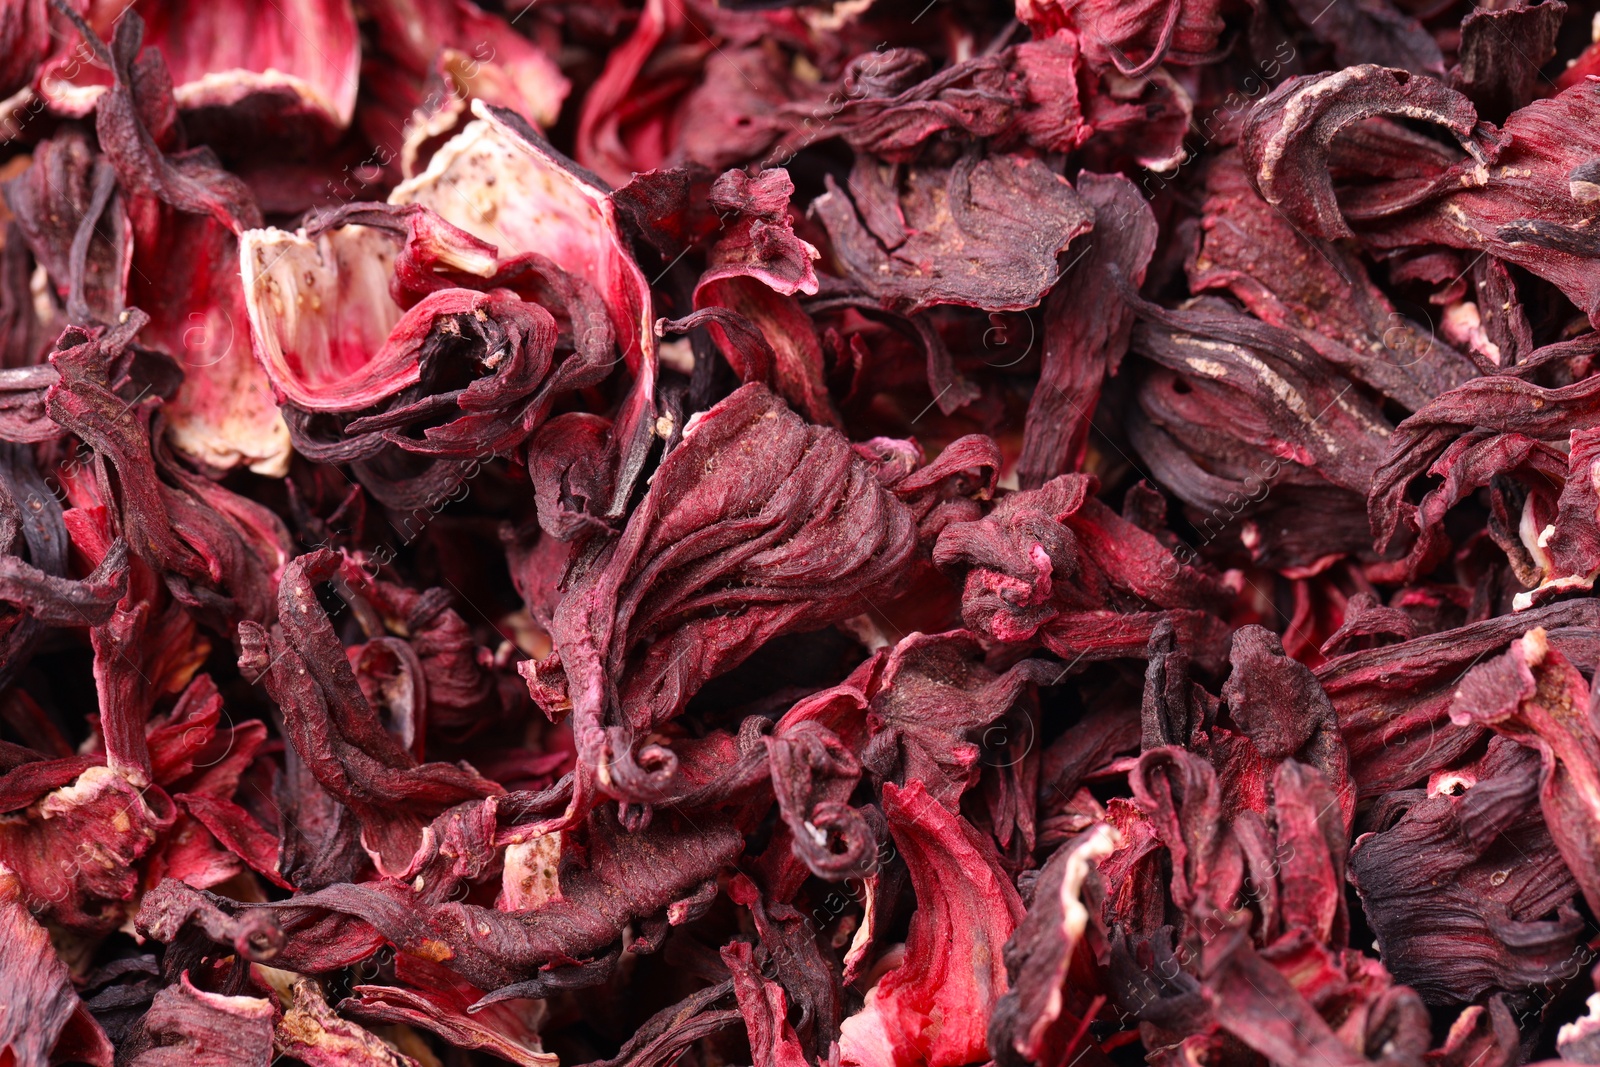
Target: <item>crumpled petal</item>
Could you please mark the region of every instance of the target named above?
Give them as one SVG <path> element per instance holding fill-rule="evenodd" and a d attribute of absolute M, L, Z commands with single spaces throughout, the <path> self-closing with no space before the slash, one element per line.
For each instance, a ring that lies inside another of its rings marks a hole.
<path fill-rule="evenodd" d="M 1367 63 L 1331 73 L 1299 76 L 1284 82 L 1251 111 L 1242 147 L 1252 184 L 1267 202 L 1282 209 L 1292 221 L 1315 236 L 1331 239 L 1354 236 L 1335 198 L 1326 155 L 1340 130 L 1375 116 L 1393 115 L 1432 122 L 1454 135 L 1482 164 L 1483 151 L 1470 141 L 1478 116 L 1469 99 L 1434 79 Z"/>
<path fill-rule="evenodd" d="M 1008 985 L 1001 950 L 1024 915 L 1022 906 L 1008 880 L 997 871 L 995 860 L 967 821 L 945 810 L 914 780 L 903 789 L 886 782 L 882 796 L 891 834 L 907 863 L 919 906 L 913 916 L 903 963 L 883 976 L 868 993 L 863 1010 L 844 1021 L 840 1043 L 840 1062 L 861 1067 L 907 1067 L 912 1064 L 947 1067 L 979 1061 L 988 1057 L 987 1034 L 991 1012 Z"/>
<path fill-rule="evenodd" d="M 374 1022 L 405 1023 L 439 1034 L 458 1048 L 483 1049 L 520 1067 L 556 1067 L 557 1057 L 541 1050 L 537 1027 L 545 1013 L 543 1004 L 491 1004 L 474 1011 L 479 991 L 435 963 L 402 956 L 397 975 L 423 987 L 362 985 L 354 988 L 349 996 L 338 1005 L 339 1010 Z"/>
<path fill-rule="evenodd" d="M 56 955 L 45 929 L 28 913 L 30 905 L 22 884 L 15 874 L 0 865 L 0 924 L 4 925 L 0 943 L 0 1000 L 7 1006 L 0 1016 L 0 1053 L 19 1067 L 43 1067 L 62 1058 L 101 1067 L 111 1067 L 115 1053 L 103 1030 L 81 1005 L 65 963 Z"/>
<path fill-rule="evenodd" d="M 1595 798 L 1600 797 L 1600 733 L 1596 726 L 1596 712 L 1581 674 L 1561 652 L 1551 647 L 1548 633 L 1541 627 L 1530 630 L 1499 658 L 1477 666 L 1463 678 L 1450 706 L 1451 721 L 1461 725 L 1481 724 L 1536 749 L 1541 756 L 1539 799 L 1552 840 L 1592 908 L 1600 898 L 1600 850 L 1587 830 L 1594 817 Z"/>
<path fill-rule="evenodd" d="M 1093 946 L 1090 924 L 1099 921 L 1095 898 L 1100 885 L 1096 862 L 1110 855 L 1118 843 L 1114 829 L 1101 823 L 1060 848 L 1044 864 L 1034 885 L 1034 902 L 1004 950 L 1011 988 L 997 1003 L 990 1025 L 989 1046 L 996 1062 L 1040 1062 L 1069 1055 L 1075 1051 L 1069 1042 L 1081 1036 L 1079 1029 L 1091 983 L 1086 980 Z M 1078 1002 L 1069 1007 L 1068 996 Z"/>
<path fill-rule="evenodd" d="M 258 997 L 222 995 L 194 988 L 186 971 L 178 984 L 161 989 L 143 1023 L 153 1045 L 131 1061 L 139 1067 L 265 1067 L 273 1058 L 273 1008 L 270 1002 Z"/>
<path fill-rule="evenodd" d="M 644 800 L 670 782 L 676 762 L 666 750 L 634 751 L 638 736 L 675 715 L 706 680 L 733 667 L 769 638 L 854 614 L 860 590 L 892 581 L 911 553 L 915 533 L 909 513 L 882 485 L 836 431 L 807 425 L 763 387 L 752 383 L 698 417 L 662 464 L 622 536 L 565 595 L 554 618 L 555 659 L 525 667 L 535 697 L 553 711 L 571 705 L 580 760 L 602 788 L 620 797 Z M 681 576 L 671 589 L 654 588 L 651 578 L 670 568 Z"/>
<path fill-rule="evenodd" d="M 860 156 L 851 174 L 847 194 L 829 177 L 829 191 L 813 203 L 812 211 L 827 229 L 835 253 L 850 278 L 884 305 L 911 312 L 946 303 L 995 311 L 1034 307 L 1060 276 L 1056 257 L 1077 237 L 1093 228 L 1093 216 L 1067 180 L 1034 160 L 1002 155 L 981 158 L 968 154 L 950 167 L 897 167 Z"/>
<path fill-rule="evenodd" d="M 1578 889 L 1535 811 L 1534 753 L 1497 739 L 1482 762 L 1451 778 L 1460 784 L 1430 795 L 1394 794 L 1382 805 L 1383 823 L 1358 840 L 1351 857 L 1351 876 L 1389 968 L 1429 1002 L 1475 1002 L 1491 991 L 1513 992 L 1550 981 L 1564 971 L 1573 953 L 1580 920 L 1570 904 Z M 1466 935 L 1482 947 L 1471 955 L 1455 951 Z"/>

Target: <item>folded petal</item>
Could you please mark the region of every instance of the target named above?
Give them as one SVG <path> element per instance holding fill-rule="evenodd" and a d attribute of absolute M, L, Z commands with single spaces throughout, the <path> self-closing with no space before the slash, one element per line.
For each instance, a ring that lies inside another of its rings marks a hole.
<path fill-rule="evenodd" d="M 1023 916 L 1022 904 L 996 864 L 996 858 L 964 819 L 945 810 L 915 781 L 902 790 L 888 782 L 884 788 L 884 807 L 894 841 L 906 861 L 919 905 L 912 918 L 903 962 L 883 976 L 867 995 L 863 1009 L 843 1023 L 840 1051 L 841 1062 L 862 1067 L 954 1067 L 988 1058 L 987 1035 L 991 1011 L 1008 988 L 1002 949 Z"/>

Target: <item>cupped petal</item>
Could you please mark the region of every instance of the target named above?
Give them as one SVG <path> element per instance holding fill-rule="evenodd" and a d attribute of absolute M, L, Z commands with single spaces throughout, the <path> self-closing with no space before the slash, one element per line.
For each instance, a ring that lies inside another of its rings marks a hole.
<path fill-rule="evenodd" d="M 897 848 L 907 864 L 918 905 L 911 921 L 903 961 L 883 976 L 868 993 L 862 1010 L 844 1021 L 840 1042 L 840 1062 L 858 1067 L 955 1067 L 988 1059 L 987 1034 L 991 1012 L 1008 987 L 1002 949 L 1025 914 L 1019 897 L 999 868 L 995 854 L 966 820 L 946 810 L 915 780 L 902 790 L 889 782 L 883 787 L 884 809 Z"/>

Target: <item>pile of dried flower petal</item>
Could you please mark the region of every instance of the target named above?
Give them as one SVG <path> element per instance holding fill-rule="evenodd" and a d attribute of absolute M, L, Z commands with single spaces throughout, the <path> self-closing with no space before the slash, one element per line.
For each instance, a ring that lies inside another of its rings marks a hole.
<path fill-rule="evenodd" d="M 0 1067 L 426 1067 L 505 1062 L 531 1067 L 1488 1067 L 1600 1063 L 1600 32 L 1594 0 L 507 0 L 0 0 Z"/>

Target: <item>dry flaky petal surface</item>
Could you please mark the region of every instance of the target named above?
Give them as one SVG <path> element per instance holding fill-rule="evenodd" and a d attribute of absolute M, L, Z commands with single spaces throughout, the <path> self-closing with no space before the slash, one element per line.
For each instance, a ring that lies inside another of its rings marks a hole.
<path fill-rule="evenodd" d="M 703 0 L 0 0 L 0 1067 L 468 1067 L 1510 1067 L 1600 1062 L 1600 33 L 1595 0 L 1018 0 L 1013 4 Z"/>

